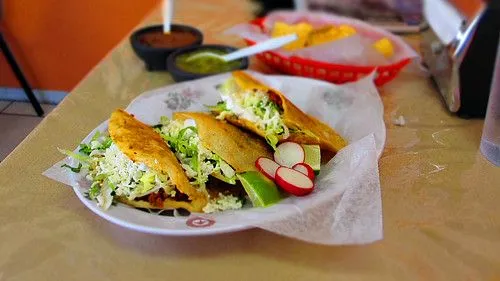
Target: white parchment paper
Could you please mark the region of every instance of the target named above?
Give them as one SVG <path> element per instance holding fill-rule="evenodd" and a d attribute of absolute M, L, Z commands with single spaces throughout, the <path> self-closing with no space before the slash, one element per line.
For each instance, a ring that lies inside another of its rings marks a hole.
<path fill-rule="evenodd" d="M 266 76 L 256 73 L 252 73 L 260 80 L 285 93 L 288 98 L 304 111 L 319 118 L 334 128 L 349 141 L 349 145 L 343 149 L 327 164 L 321 168 L 321 173 L 316 180 L 316 190 L 306 197 L 289 197 L 274 205 L 266 208 L 254 208 L 247 206 L 240 210 L 211 214 L 192 214 L 186 217 L 176 216 L 171 217 L 154 215 L 120 204 L 104 211 L 83 196 L 90 184 L 83 177 L 60 167 L 64 163 L 72 163 L 71 159 L 64 159 L 47 170 L 44 175 L 55 180 L 72 186 L 78 197 L 91 211 L 112 222 L 139 231 L 167 235 L 197 235 L 221 233 L 251 227 L 257 227 L 286 236 L 314 243 L 335 245 L 342 244 L 365 244 L 382 239 L 382 213 L 378 161 L 383 149 L 386 135 L 383 119 L 383 107 L 376 88 L 372 81 L 373 75 L 356 82 L 340 86 L 305 78 L 286 76 Z M 172 85 L 145 93 L 134 100 L 126 109 L 140 120 L 151 125 L 156 124 L 161 116 L 171 116 L 174 111 L 206 111 L 205 105 L 213 104 L 220 100 L 215 87 L 229 77 L 229 73 L 203 79 Z M 95 129 L 103 131 L 107 129 L 107 121 Z M 84 141 L 93 136 L 94 130 Z M 194 219 L 199 225 L 192 225 Z"/>

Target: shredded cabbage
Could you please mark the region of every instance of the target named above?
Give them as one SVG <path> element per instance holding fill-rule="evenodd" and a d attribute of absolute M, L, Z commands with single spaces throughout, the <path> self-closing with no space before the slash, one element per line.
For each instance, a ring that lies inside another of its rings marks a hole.
<path fill-rule="evenodd" d="M 211 199 L 203 209 L 204 213 L 211 213 L 229 210 L 241 209 L 243 204 L 241 199 L 232 195 L 225 195 L 221 193 L 219 193 L 218 197 Z"/>
<path fill-rule="evenodd" d="M 150 169 L 143 163 L 135 163 L 120 151 L 118 147 L 114 144 L 109 136 L 104 135 L 97 133 L 89 143 L 82 143 L 78 154 L 67 150 L 59 150 L 63 153 L 78 161 L 81 166 L 80 172 L 85 173 L 87 179 L 92 182 L 91 186 L 88 192 L 89 198 L 97 201 L 98 205 L 104 209 L 108 209 L 112 203 L 115 196 L 124 197 L 130 200 L 156 192 L 163 188 L 166 194 L 174 194 L 174 188 L 170 183 L 167 175 L 160 174 Z"/>
<path fill-rule="evenodd" d="M 258 89 L 253 89 L 242 93 L 234 81 L 230 79 L 225 82 L 219 89 L 223 101 L 211 109 L 222 109 L 217 117 L 219 119 L 224 119 L 228 115 L 235 115 L 241 118 L 248 120 L 256 124 L 258 128 L 265 131 L 265 137 L 267 142 L 275 149 L 280 137 L 285 138 L 289 138 L 289 129 L 284 123 L 281 117 L 281 109 L 271 100 L 266 92 Z"/>
<path fill-rule="evenodd" d="M 206 148 L 201 144 L 197 129 L 194 120 L 188 119 L 183 122 L 176 120 L 169 120 L 164 116 L 159 124 L 162 124 L 156 129 L 172 150 L 181 164 L 192 184 L 201 189 L 205 189 L 206 184 L 209 175 L 221 175 L 223 180 L 229 183 L 235 183 L 236 175 L 233 168 L 218 156 Z"/>

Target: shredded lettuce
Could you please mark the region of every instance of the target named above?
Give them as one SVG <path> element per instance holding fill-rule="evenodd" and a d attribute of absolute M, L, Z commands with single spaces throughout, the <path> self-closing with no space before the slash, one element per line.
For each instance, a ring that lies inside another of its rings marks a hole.
<path fill-rule="evenodd" d="M 231 178 L 232 178 L 236 176 L 235 170 L 227 163 L 226 162 L 219 159 L 219 163 L 220 169 L 223 175 L 224 174 L 226 177 Z"/>
<path fill-rule="evenodd" d="M 149 172 L 145 172 L 139 180 L 139 184 L 137 188 L 137 193 L 142 194 L 148 193 L 148 191 L 153 189 L 155 185 L 156 181 L 155 176 L 156 178 L 155 173 Z"/>
<path fill-rule="evenodd" d="M 86 144 L 80 144 L 79 148 L 80 146 L 79 152 L 80 152 L 86 155 L 90 155 L 90 154 L 92 151 L 91 146 Z"/>
<path fill-rule="evenodd" d="M 276 149 L 277 143 L 278 145 L 279 140 L 277 136 L 273 134 L 269 134 L 265 136 L 265 138 L 268 144 L 272 147 L 274 148 L 272 149 Z"/>
<path fill-rule="evenodd" d="M 91 159 L 88 155 L 77 154 L 77 153 L 68 150 L 60 149 L 58 148 L 59 151 L 64 154 L 80 162 L 81 163 L 86 163 L 86 164 L 90 163 Z"/>
<path fill-rule="evenodd" d="M 89 197 L 94 200 L 100 193 L 101 189 L 100 187 L 101 185 L 99 181 L 94 181 L 96 182 L 93 182 L 89 190 Z"/>
<path fill-rule="evenodd" d="M 103 142 L 97 141 L 99 140 L 95 137 L 99 135 L 96 133 L 89 144 L 84 143 L 80 144 L 79 152 L 80 152 L 86 155 L 90 155 L 94 150 L 104 150 L 110 147 L 112 143 L 112 141 L 110 138 L 106 138 Z"/>
<path fill-rule="evenodd" d="M 79 173 L 81 171 L 82 165 L 80 162 L 77 167 L 73 167 L 67 164 L 65 164 L 61 165 L 61 167 L 70 169 L 71 171 L 75 173 Z"/>
<path fill-rule="evenodd" d="M 216 105 L 210 106 L 211 105 L 206 106 L 210 111 L 218 113 L 228 110 L 224 101 L 219 101 Z"/>
<path fill-rule="evenodd" d="M 200 189 L 204 189 L 210 175 L 217 175 L 218 178 L 234 185 L 236 177 L 234 169 L 222 159 L 201 145 L 197 129 L 193 124 L 195 125 L 193 120 L 187 120 L 183 122 L 176 120 L 169 120 L 164 118 L 162 127 L 155 129 L 167 143 L 177 157 L 191 182 Z"/>
<path fill-rule="evenodd" d="M 256 124 L 258 128 L 264 131 L 266 140 L 268 144 L 275 148 L 280 138 L 288 138 L 289 134 L 289 129 L 284 123 L 281 116 L 283 112 L 281 108 L 269 98 L 268 92 L 258 89 L 253 89 L 241 93 L 242 89 L 238 88 L 235 82 L 229 79 L 218 88 L 221 94 L 223 101 L 208 109 L 219 113 L 217 119 L 224 119 L 229 115 L 235 115 L 239 118 L 248 120 Z"/>

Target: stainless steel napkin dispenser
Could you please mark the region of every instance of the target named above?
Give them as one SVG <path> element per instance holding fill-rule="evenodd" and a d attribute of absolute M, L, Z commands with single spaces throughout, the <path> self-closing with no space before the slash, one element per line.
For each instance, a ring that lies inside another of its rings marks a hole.
<path fill-rule="evenodd" d="M 422 42 L 421 49 L 424 63 L 428 67 L 430 74 L 450 111 L 462 117 L 481 117 L 485 115 L 491 81 L 493 73 L 493 68 L 498 38 L 500 16 L 498 12 L 498 5 L 500 1 L 493 1 L 488 5 L 481 6 L 472 19 L 467 19 L 463 16 L 450 4 L 444 0 L 425 0 L 424 5 L 424 14 L 429 27 L 422 34 Z"/>

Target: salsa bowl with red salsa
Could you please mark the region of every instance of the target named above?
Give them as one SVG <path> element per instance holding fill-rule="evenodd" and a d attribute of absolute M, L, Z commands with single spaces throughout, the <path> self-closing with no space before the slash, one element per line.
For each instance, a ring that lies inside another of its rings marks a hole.
<path fill-rule="evenodd" d="M 203 34 L 198 29 L 186 25 L 172 24 L 170 33 L 164 33 L 162 25 L 149 26 L 135 31 L 130 37 L 130 42 L 134 51 L 144 62 L 148 71 L 163 71 L 167 70 L 166 60 L 169 54 L 181 48 L 201 45 L 203 41 Z"/>

